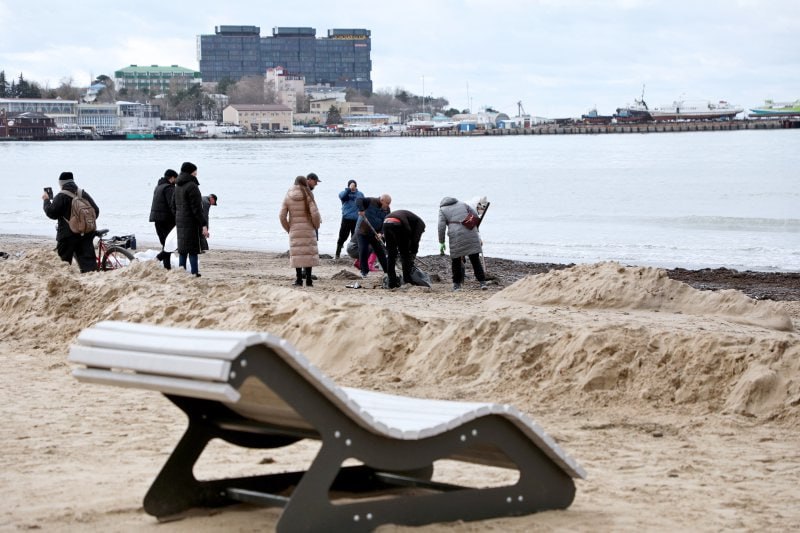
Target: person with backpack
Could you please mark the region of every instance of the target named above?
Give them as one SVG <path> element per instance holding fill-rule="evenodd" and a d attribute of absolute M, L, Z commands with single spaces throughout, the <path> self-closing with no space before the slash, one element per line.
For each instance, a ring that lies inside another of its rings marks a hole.
<path fill-rule="evenodd" d="M 165 241 L 169 234 L 176 225 L 175 216 L 171 208 L 175 187 L 175 182 L 178 176 L 177 172 L 172 169 L 167 169 L 162 178 L 160 178 L 154 190 L 149 221 L 154 223 L 157 235 L 162 246 L 162 250 L 157 257 L 162 260 L 163 264 L 166 269 L 171 269 L 171 253 L 164 250 Z"/>
<path fill-rule="evenodd" d="M 74 256 L 82 273 L 97 271 L 97 262 L 93 243 L 96 227 L 96 220 L 99 215 L 99 208 L 90 195 L 78 187 L 71 172 L 61 172 L 58 182 L 62 190 L 52 198 L 45 192 L 42 197 L 44 202 L 43 206 L 44 212 L 48 218 L 58 221 L 56 237 L 57 245 L 56 249 L 59 256 L 63 261 L 71 264 Z"/>

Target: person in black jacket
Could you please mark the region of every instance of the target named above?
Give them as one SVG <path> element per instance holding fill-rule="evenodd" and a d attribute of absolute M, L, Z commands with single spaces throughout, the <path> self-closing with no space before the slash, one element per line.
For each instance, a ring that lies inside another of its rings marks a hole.
<path fill-rule="evenodd" d="M 171 264 L 170 259 L 171 253 L 164 250 L 165 241 L 169 234 L 175 226 L 175 215 L 172 210 L 172 206 L 176 180 L 179 175 L 172 169 L 167 169 L 162 178 L 160 178 L 154 190 L 149 221 L 155 223 L 155 228 L 160 242 L 162 246 L 162 251 L 157 257 L 163 261 L 164 268 L 171 269 Z"/>
<path fill-rule="evenodd" d="M 389 213 L 383 221 L 383 234 L 385 239 L 388 256 L 387 261 L 388 265 L 389 289 L 402 286 L 396 274 L 396 260 L 399 252 L 402 267 L 403 283 L 412 283 L 411 274 L 415 258 L 418 252 L 420 239 L 425 229 L 425 224 L 423 220 L 411 211 L 403 210 L 397 210 Z"/>
<path fill-rule="evenodd" d="M 185 269 L 188 256 L 191 274 L 200 278 L 198 256 L 200 249 L 200 235 L 208 239 L 208 221 L 204 213 L 202 205 L 202 198 L 197 177 L 197 166 L 190 162 L 184 162 L 181 167 L 181 172 L 177 179 L 174 197 L 174 211 L 176 219 L 179 261 L 179 267 Z"/>
<path fill-rule="evenodd" d="M 94 232 L 88 233 L 83 235 L 74 233 L 70 230 L 68 222 L 71 213 L 72 203 L 72 197 L 60 191 L 51 201 L 47 193 L 43 194 L 42 198 L 44 202 L 43 208 L 47 217 L 58 221 L 56 238 L 57 242 L 57 252 L 62 260 L 71 264 L 74 256 L 82 273 L 89 272 L 97 270 L 97 262 L 93 244 Z M 77 194 L 78 189 L 71 172 L 61 172 L 58 182 L 61 190 Z M 96 219 L 99 215 L 99 207 L 87 192 L 83 190 L 82 195 L 91 205 L 95 211 Z"/>

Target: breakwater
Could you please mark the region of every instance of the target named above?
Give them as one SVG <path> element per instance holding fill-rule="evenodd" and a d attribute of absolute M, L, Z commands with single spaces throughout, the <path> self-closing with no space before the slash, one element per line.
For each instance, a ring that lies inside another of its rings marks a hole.
<path fill-rule="evenodd" d="M 515 135 L 559 135 L 582 134 L 613 134 L 715 131 L 754 130 L 768 130 L 792 128 L 800 128 L 800 120 L 786 119 L 788 120 L 755 120 L 660 122 L 617 124 L 588 124 L 576 123 L 559 125 L 555 124 L 538 125 L 527 128 L 512 128 L 464 131 L 448 130 L 410 130 L 402 132 L 402 136 L 420 137 L 437 136 L 492 136 Z"/>

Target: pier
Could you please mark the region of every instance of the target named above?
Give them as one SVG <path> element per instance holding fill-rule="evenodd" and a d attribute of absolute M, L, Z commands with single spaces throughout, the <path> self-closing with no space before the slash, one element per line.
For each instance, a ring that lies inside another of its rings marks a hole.
<path fill-rule="evenodd" d="M 681 132 L 714 131 L 755 130 L 766 130 L 796 128 L 800 128 L 800 120 L 794 119 L 784 119 L 782 120 L 752 120 L 663 122 L 600 124 L 587 124 L 577 123 L 560 125 L 556 124 L 550 124 L 538 125 L 527 128 L 486 129 L 467 131 L 445 130 L 422 130 L 404 131 L 400 135 L 411 137 L 428 137 L 451 136 L 461 137 L 482 136 L 527 135 L 611 134 Z"/>

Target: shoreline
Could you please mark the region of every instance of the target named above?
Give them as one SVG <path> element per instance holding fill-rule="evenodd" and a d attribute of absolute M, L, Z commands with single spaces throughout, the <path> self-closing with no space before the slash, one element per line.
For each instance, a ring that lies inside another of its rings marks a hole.
<path fill-rule="evenodd" d="M 693 269 L 680 267 L 668 268 L 625 264 L 631 266 L 664 270 L 671 279 L 683 282 L 696 289 L 713 291 L 735 289 L 756 300 L 800 301 L 800 272 L 771 272 L 747 270 L 742 271 L 726 267 Z M 488 279 L 501 287 L 508 286 L 526 276 L 546 273 L 555 270 L 562 270 L 577 265 L 573 263 L 534 262 L 494 257 L 484 257 Z M 418 256 L 418 266 L 429 274 L 436 283 L 446 283 L 450 280 L 451 270 L 449 255 L 440 255 Z M 17 251 L 31 244 L 39 246 L 55 246 L 55 239 L 41 236 L 17 234 L 0 234 L 0 251 Z M 285 257 L 287 253 L 253 249 L 222 246 L 201 257 L 201 261 L 217 254 L 247 254 L 271 259 Z M 345 268 L 352 267 L 352 260 L 346 257 L 336 261 L 330 254 L 320 254 L 322 264 Z M 139 241 L 138 251 L 158 247 L 157 242 Z M 467 275 L 471 275 L 471 268 L 467 267 Z"/>

